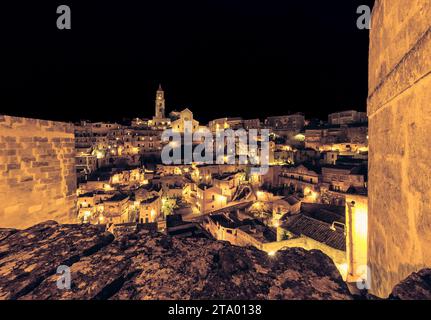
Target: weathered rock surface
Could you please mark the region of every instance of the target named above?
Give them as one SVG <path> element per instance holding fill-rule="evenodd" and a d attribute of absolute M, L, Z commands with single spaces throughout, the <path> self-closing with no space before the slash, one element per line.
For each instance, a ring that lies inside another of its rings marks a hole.
<path fill-rule="evenodd" d="M 141 230 L 114 240 L 112 235 L 95 226 L 83 225 L 62 225 L 49 221 L 22 231 L 10 231 L 0 241 L 0 299 L 351 299 L 352 297 L 332 261 L 320 251 L 306 251 L 302 249 L 291 249 L 270 257 L 265 253 L 253 248 L 234 247 L 227 243 L 203 239 L 183 239 L 173 238 L 146 230 Z M 55 272 L 60 265 L 70 266 L 71 274 L 71 290 L 57 289 L 57 281 L 60 276 Z M 0 236 L 7 233 L 0 231 Z"/>
<path fill-rule="evenodd" d="M 350 293 L 330 258 L 319 251 L 307 251 L 298 248 L 279 252 L 272 257 L 254 248 L 239 248 L 226 243 L 204 239 L 187 239 L 173 238 L 148 230 L 141 230 L 116 238 L 98 226 L 86 225 L 60 225 L 51 220 L 24 230 L 0 229 L 0 299 L 130 299 L 134 300 L 151 299 L 344 299 L 349 300 L 355 298 Z M 406 278 L 393 289 L 390 299 L 431 299 L 431 269 L 425 269 Z M 56 286 L 60 276 L 56 271 L 61 265 L 70 267 L 71 289 L 60 289 Z M 362 299 L 374 299 L 372 295 L 363 295 Z"/>
<path fill-rule="evenodd" d="M 395 287 L 392 292 L 390 296 L 391 299 L 410 300 L 431 300 L 431 269 L 424 269 L 416 273 L 414 273 L 397 285 Z"/>
<path fill-rule="evenodd" d="M 4 240 L 5 239 L 16 232 L 18 231 L 15 229 L 0 229 L 0 241 Z"/>
<path fill-rule="evenodd" d="M 90 255 L 114 240 L 113 234 L 105 232 L 96 226 L 60 225 L 53 221 L 49 221 L 34 226 L 25 230 L 16 232 L 6 237 L 0 241 L 0 299 L 17 299 L 30 292 L 35 288 L 46 278 L 51 275 L 56 273 L 57 267 L 61 265 L 71 265 L 85 256 Z"/>

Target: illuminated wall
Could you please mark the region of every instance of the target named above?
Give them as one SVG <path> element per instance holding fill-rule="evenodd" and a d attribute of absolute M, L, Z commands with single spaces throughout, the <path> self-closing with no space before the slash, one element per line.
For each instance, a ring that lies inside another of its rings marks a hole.
<path fill-rule="evenodd" d="M 431 266 L 431 161 L 431 0 L 377 0 L 374 8 L 370 38 L 369 69 L 369 96 L 368 100 L 369 134 L 369 240 L 368 256 L 371 275 L 371 292 L 385 298 L 398 282 L 419 269 Z"/>
<path fill-rule="evenodd" d="M 366 196 L 352 195 L 348 195 L 346 198 L 346 236 L 347 270 L 347 278 L 348 282 L 368 281 L 369 284 L 367 265 L 368 261 L 367 256 L 368 242 L 368 200 Z"/>
<path fill-rule="evenodd" d="M 76 222 L 76 182 L 74 132 L 73 125 L 59 122 L 13 117 L 0 115 L 0 227 L 25 228 L 45 220 L 55 220 L 61 223 Z"/>

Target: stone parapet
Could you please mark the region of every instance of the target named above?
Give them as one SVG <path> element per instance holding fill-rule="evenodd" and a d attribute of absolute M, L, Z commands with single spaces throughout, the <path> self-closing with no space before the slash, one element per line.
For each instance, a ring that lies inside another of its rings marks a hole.
<path fill-rule="evenodd" d="M 76 182 L 74 128 L 73 124 L 43 120 L 0 115 L 0 227 L 6 227 L 23 228 L 48 219 L 64 223 L 75 222 L 76 212 Z"/>

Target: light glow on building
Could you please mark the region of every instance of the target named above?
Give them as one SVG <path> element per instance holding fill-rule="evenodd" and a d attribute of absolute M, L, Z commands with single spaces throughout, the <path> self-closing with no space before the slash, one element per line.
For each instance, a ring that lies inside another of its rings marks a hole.
<path fill-rule="evenodd" d="M 351 282 L 355 282 L 364 280 L 367 281 L 369 275 L 367 273 L 368 268 L 367 267 L 368 259 L 367 255 L 368 247 L 368 202 L 366 197 L 354 195 L 346 197 L 346 215 L 347 237 L 346 241 L 347 247 L 347 255 L 348 271 L 347 280 Z"/>

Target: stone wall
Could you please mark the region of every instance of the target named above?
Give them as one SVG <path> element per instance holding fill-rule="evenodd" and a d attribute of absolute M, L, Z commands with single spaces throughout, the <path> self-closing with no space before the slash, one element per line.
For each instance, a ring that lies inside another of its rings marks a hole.
<path fill-rule="evenodd" d="M 387 296 L 396 284 L 411 273 L 431 264 L 431 251 L 429 247 L 431 240 L 431 55 L 431 2 L 427 0 L 377 0 L 373 11 L 372 28 L 370 37 L 368 114 L 369 118 L 369 219 L 368 250 L 372 293 L 382 297 Z"/>
<path fill-rule="evenodd" d="M 76 212 L 76 182 L 74 136 L 73 125 L 59 122 L 4 116 L 0 115 L 0 227 L 25 228 L 45 220 L 55 220 L 61 223 L 75 222 Z"/>

